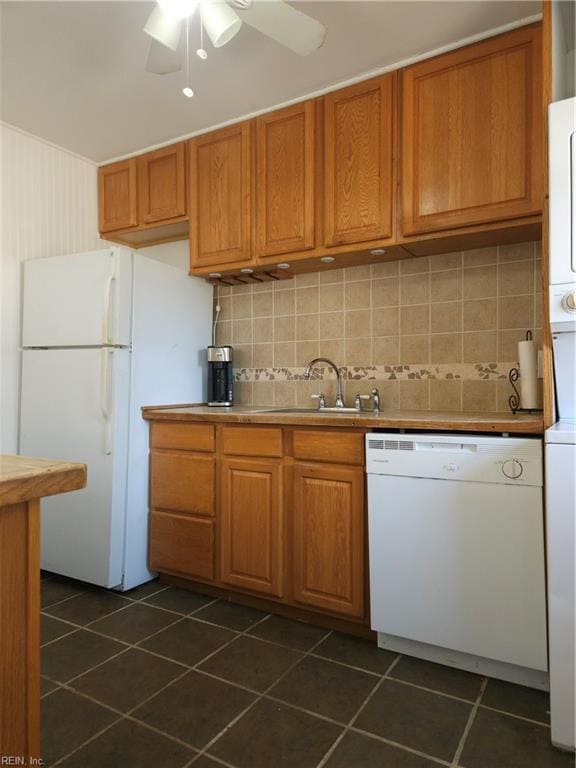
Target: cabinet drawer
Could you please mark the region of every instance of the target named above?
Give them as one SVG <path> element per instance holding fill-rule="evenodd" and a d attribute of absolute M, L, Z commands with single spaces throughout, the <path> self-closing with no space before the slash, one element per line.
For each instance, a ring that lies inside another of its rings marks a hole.
<path fill-rule="evenodd" d="M 151 507 L 157 509 L 168 509 L 200 515 L 212 516 L 214 512 L 214 482 L 215 460 L 212 456 L 207 456 L 169 451 L 152 451 L 151 456 L 150 487 Z"/>
<path fill-rule="evenodd" d="M 207 580 L 214 580 L 214 523 L 210 520 L 193 518 L 176 514 L 152 511 L 150 519 L 150 569 L 162 572 L 167 571 Z"/>
<path fill-rule="evenodd" d="M 282 447 L 282 428 L 270 427 L 222 427 L 222 438 L 223 452 L 228 455 L 235 455 L 269 457 L 281 457 L 283 452 Z"/>
<path fill-rule="evenodd" d="M 156 422 L 151 425 L 151 448 L 170 448 L 180 450 L 207 451 L 214 451 L 215 444 L 214 433 L 214 426 L 210 424 L 188 424 L 160 422 Z"/>
<path fill-rule="evenodd" d="M 364 464 L 364 437 L 362 433 L 311 430 L 309 431 L 293 431 L 293 452 L 294 458 L 303 460 L 322 461 L 333 463 Z"/>

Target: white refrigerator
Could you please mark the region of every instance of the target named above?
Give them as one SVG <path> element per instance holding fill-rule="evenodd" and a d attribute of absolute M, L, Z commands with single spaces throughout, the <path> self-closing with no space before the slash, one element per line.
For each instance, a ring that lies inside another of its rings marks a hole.
<path fill-rule="evenodd" d="M 141 406 L 205 401 L 205 349 L 210 342 L 212 313 L 212 286 L 182 271 L 123 248 L 113 247 L 106 250 L 26 261 L 23 267 L 22 377 L 19 450 L 21 454 L 85 462 L 89 473 L 86 489 L 43 500 L 41 516 L 42 568 L 103 587 L 129 590 L 153 577 L 147 566 L 148 542 L 148 427 L 141 414 Z"/>

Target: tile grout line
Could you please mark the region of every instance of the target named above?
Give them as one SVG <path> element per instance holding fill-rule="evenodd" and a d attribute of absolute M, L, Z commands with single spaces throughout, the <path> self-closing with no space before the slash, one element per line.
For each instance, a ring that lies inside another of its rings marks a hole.
<path fill-rule="evenodd" d="M 452 768 L 457 768 L 461 757 L 469 734 L 471 730 L 477 714 L 480 704 L 488 683 L 488 678 L 484 677 L 481 684 L 479 693 L 473 706 L 462 734 L 451 764 Z"/>

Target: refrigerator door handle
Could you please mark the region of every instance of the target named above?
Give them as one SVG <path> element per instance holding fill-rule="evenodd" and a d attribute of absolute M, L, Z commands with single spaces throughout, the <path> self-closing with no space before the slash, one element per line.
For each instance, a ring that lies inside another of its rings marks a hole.
<path fill-rule="evenodd" d="M 111 337 L 111 319 L 112 305 L 113 287 L 115 280 L 115 275 L 111 274 L 108 278 L 105 288 L 104 303 L 103 330 L 103 345 L 109 345 L 114 343 L 114 341 Z"/>
<path fill-rule="evenodd" d="M 104 453 L 108 455 L 112 453 L 112 443 L 111 434 L 112 430 L 111 419 L 111 413 L 112 409 L 110 393 L 109 378 L 109 356 L 113 356 L 115 350 L 103 348 L 101 352 L 102 356 L 101 369 L 100 407 L 104 422 Z"/>

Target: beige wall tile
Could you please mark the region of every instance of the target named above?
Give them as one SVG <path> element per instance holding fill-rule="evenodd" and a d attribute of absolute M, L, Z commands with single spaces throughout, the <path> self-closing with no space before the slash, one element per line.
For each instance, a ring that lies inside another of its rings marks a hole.
<path fill-rule="evenodd" d="M 268 292 L 273 290 L 272 283 L 270 281 L 258 283 L 256 282 L 252 284 L 252 293 L 254 294 L 262 292 Z"/>
<path fill-rule="evenodd" d="M 252 284 L 248 283 L 244 284 L 239 284 L 231 287 L 231 294 L 234 296 L 238 295 L 252 292 Z"/>
<path fill-rule="evenodd" d="M 525 329 L 517 329 L 515 330 L 506 330 L 498 332 L 498 345 L 497 362 L 517 363 L 518 359 L 518 343 L 525 339 Z"/>
<path fill-rule="evenodd" d="M 464 269 L 463 278 L 463 299 L 489 298 L 497 296 L 497 267 L 494 265 Z"/>
<path fill-rule="evenodd" d="M 420 257 L 405 259 L 400 261 L 400 275 L 409 275 L 428 272 L 430 271 L 430 257 L 424 256 Z"/>
<path fill-rule="evenodd" d="M 319 282 L 319 272 L 310 272 L 301 274 L 295 276 L 295 284 L 297 288 L 304 287 L 317 286 Z"/>
<path fill-rule="evenodd" d="M 292 407 L 296 405 L 296 387 L 294 381 L 274 381 L 274 405 L 282 407 Z"/>
<path fill-rule="evenodd" d="M 273 381 L 258 381 L 253 383 L 253 393 L 252 395 L 253 405 L 264 406 L 268 405 L 273 406 L 274 404 L 274 398 Z"/>
<path fill-rule="evenodd" d="M 276 342 L 273 349 L 274 367 L 291 367 L 295 366 L 295 342 Z"/>
<path fill-rule="evenodd" d="M 437 380 L 430 380 L 429 384 L 430 404 L 432 410 L 460 411 L 462 406 L 462 382 L 459 380 L 453 380 L 439 379 Z"/>
<path fill-rule="evenodd" d="M 218 297 L 230 296 L 232 292 L 231 286 L 218 285 L 217 288 L 217 293 Z"/>
<path fill-rule="evenodd" d="M 253 331 L 253 342 L 257 343 L 270 342 L 273 340 L 274 325 L 274 321 L 272 317 L 264 317 L 262 318 L 254 318 L 252 323 Z"/>
<path fill-rule="evenodd" d="M 250 319 L 244 319 L 242 320 L 234 320 L 232 323 L 232 336 L 234 345 L 248 343 L 252 343 L 252 323 Z"/>
<path fill-rule="evenodd" d="M 498 412 L 506 412 L 510 413 L 511 411 L 509 403 L 509 398 L 513 393 L 512 387 L 508 379 L 498 379 L 496 383 L 496 393 L 497 403 L 496 407 Z"/>
<path fill-rule="evenodd" d="M 400 406 L 400 392 L 399 381 L 389 381 L 381 381 L 371 382 L 379 390 L 381 402 L 381 411 L 392 410 L 398 410 Z"/>
<path fill-rule="evenodd" d="M 234 382 L 234 403 L 240 405 L 248 405 L 252 404 L 252 398 L 253 386 L 252 382 Z"/>
<path fill-rule="evenodd" d="M 459 251 L 451 253 L 435 255 L 431 257 L 430 265 L 431 271 L 439 271 L 453 269 L 460 269 L 462 265 L 462 253 Z"/>
<path fill-rule="evenodd" d="M 534 297 L 534 324 L 535 328 L 543 328 L 543 292 L 537 291 Z"/>
<path fill-rule="evenodd" d="M 319 307 L 320 311 L 342 311 L 344 307 L 344 288 L 343 284 L 330 284 L 321 286 L 319 297 Z"/>
<path fill-rule="evenodd" d="M 431 274 L 431 302 L 442 302 L 458 300 L 462 297 L 462 270 L 446 270 L 448 271 L 435 272 Z"/>
<path fill-rule="evenodd" d="M 371 265 L 371 274 L 372 278 L 383 278 L 395 276 L 399 275 L 399 260 L 382 262 Z"/>
<path fill-rule="evenodd" d="M 399 336 L 388 336 L 386 337 L 374 337 L 372 340 L 372 364 L 377 366 L 398 364 L 400 360 L 399 354 L 400 348 Z"/>
<path fill-rule="evenodd" d="M 219 322 L 232 319 L 232 301 L 230 296 L 226 297 L 223 297 L 218 300 L 219 306 L 220 304 Z"/>
<path fill-rule="evenodd" d="M 253 365 L 253 352 L 251 343 L 242 345 L 238 344 L 234 346 L 233 353 L 233 366 L 239 368 L 251 368 Z"/>
<path fill-rule="evenodd" d="M 485 247 L 487 248 L 471 249 L 463 252 L 463 263 L 464 267 L 473 267 L 494 264 L 496 264 L 498 251 L 497 247 Z"/>
<path fill-rule="evenodd" d="M 462 320 L 463 308 L 462 302 L 458 301 L 452 302 L 441 302 L 431 304 L 431 333 L 448 333 L 459 332 L 462 330 L 463 318 Z"/>
<path fill-rule="evenodd" d="M 403 380 L 399 382 L 399 391 L 400 395 L 399 402 L 401 410 L 423 410 L 429 408 L 429 392 L 428 379 L 422 380 Z"/>
<path fill-rule="evenodd" d="M 274 295 L 274 313 L 276 317 L 284 315 L 293 315 L 295 312 L 295 291 L 292 289 L 275 292 Z"/>
<path fill-rule="evenodd" d="M 428 334 L 430 330 L 430 305 L 427 304 L 404 307 L 400 308 L 400 335 Z"/>
<path fill-rule="evenodd" d="M 297 367 L 304 367 L 314 358 L 320 356 L 320 349 L 319 342 L 315 340 L 311 341 L 300 341 L 296 342 L 296 361 L 295 363 Z"/>
<path fill-rule="evenodd" d="M 222 345 L 232 345 L 232 321 L 225 321 L 221 322 L 219 321 L 216 327 L 216 338 L 217 344 Z"/>
<path fill-rule="evenodd" d="M 358 338 L 350 340 L 346 340 L 345 345 L 345 354 L 346 364 L 352 366 L 368 366 L 372 365 L 372 339 L 368 337 L 366 338 Z"/>
<path fill-rule="evenodd" d="M 309 314 L 307 315 L 298 315 L 296 318 L 296 336 L 297 340 L 317 340 L 319 337 L 319 314 Z"/>
<path fill-rule="evenodd" d="M 398 278 L 388 278 L 386 279 L 377 279 L 372 281 L 372 307 L 396 306 L 399 305 L 399 287 L 400 283 Z"/>
<path fill-rule="evenodd" d="M 248 318 L 252 316 L 252 294 L 244 294 L 236 295 L 234 294 L 232 298 L 232 315 L 234 319 Z"/>
<path fill-rule="evenodd" d="M 397 306 L 392 308 L 380 308 L 372 310 L 372 334 L 375 336 L 394 336 L 399 334 L 400 330 L 400 311 Z"/>
<path fill-rule="evenodd" d="M 323 269 L 319 274 L 319 281 L 321 285 L 325 284 L 343 282 L 344 278 L 344 270 L 340 268 L 331 268 L 333 269 L 327 267 L 325 271 Z"/>
<path fill-rule="evenodd" d="M 274 293 L 283 291 L 288 290 L 294 290 L 295 285 L 293 279 L 281 279 L 269 283 L 270 284 Z"/>
<path fill-rule="evenodd" d="M 370 335 L 370 310 L 354 310 L 345 312 L 345 338 L 362 337 L 366 337 Z"/>
<path fill-rule="evenodd" d="M 333 339 L 331 340 L 321 340 L 319 343 L 319 356 L 327 357 L 335 362 L 336 364 L 341 366 L 345 364 L 345 344 L 343 339 L 339 339 L 337 340 Z"/>
<path fill-rule="evenodd" d="M 499 266 L 498 279 L 499 296 L 505 296 L 533 293 L 534 287 L 534 275 L 533 264 L 529 261 L 503 263 Z"/>
<path fill-rule="evenodd" d="M 359 265 L 359 266 L 347 268 L 344 272 L 345 281 L 349 282 L 361 280 L 369 280 L 371 276 L 371 269 L 370 265 Z"/>
<path fill-rule="evenodd" d="M 274 320 L 274 341 L 287 341 L 295 339 L 295 317 L 276 317 Z"/>
<path fill-rule="evenodd" d="M 484 380 L 464 380 L 462 393 L 463 411 L 476 411 L 484 413 L 496 411 L 496 381 Z"/>
<path fill-rule="evenodd" d="M 273 367 L 273 343 L 258 343 L 253 345 L 253 366 L 256 368 L 266 368 Z"/>
<path fill-rule="evenodd" d="M 458 363 L 462 362 L 462 354 L 463 336 L 460 332 L 456 334 L 432 334 L 431 339 L 431 355 L 430 362 L 433 364 Z"/>
<path fill-rule="evenodd" d="M 522 243 L 500 246 L 498 250 L 498 259 L 500 263 L 504 263 L 512 261 L 527 260 L 534 260 L 534 246 L 532 242 Z"/>
<path fill-rule="evenodd" d="M 463 303 L 463 323 L 464 331 L 469 331 L 492 330 L 497 328 L 497 303 L 496 299 L 476 299 L 474 300 L 469 300 Z"/>
<path fill-rule="evenodd" d="M 320 339 L 334 339 L 343 338 L 344 334 L 344 312 L 329 312 L 319 314 L 319 333 Z"/>
<path fill-rule="evenodd" d="M 400 336 L 400 359 L 402 364 L 423 363 L 429 363 L 430 353 L 429 349 L 430 345 L 430 335 L 416 335 L 412 336 Z"/>
<path fill-rule="evenodd" d="M 421 304 L 430 301 L 430 276 L 427 272 L 422 274 L 418 274 L 403 276 L 400 281 L 400 303 L 404 305 Z"/>
<path fill-rule="evenodd" d="M 296 291 L 296 314 L 304 314 L 317 313 L 319 309 L 319 291 L 318 287 L 308 287 L 304 288 L 298 288 Z"/>
<path fill-rule="evenodd" d="M 481 332 L 467 332 L 463 334 L 463 362 L 469 362 L 473 363 L 484 362 L 495 362 L 497 355 L 497 331 L 483 331 Z"/>
<path fill-rule="evenodd" d="M 371 283 L 367 280 L 359 281 L 345 284 L 345 309 L 369 309 L 371 305 Z"/>
<path fill-rule="evenodd" d="M 273 310 L 273 298 L 272 291 L 268 290 L 269 291 L 253 294 L 252 299 L 253 308 L 252 312 L 254 317 L 272 316 Z"/>
<path fill-rule="evenodd" d="M 498 324 L 500 329 L 513 329 L 520 328 L 533 331 L 534 325 L 534 295 L 528 295 L 526 296 L 520 296 L 501 298 L 498 303 Z"/>

